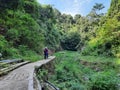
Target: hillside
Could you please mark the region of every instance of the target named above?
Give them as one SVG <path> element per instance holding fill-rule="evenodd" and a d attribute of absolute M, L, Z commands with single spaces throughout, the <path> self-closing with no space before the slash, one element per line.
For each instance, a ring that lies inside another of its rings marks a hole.
<path fill-rule="evenodd" d="M 17 57 L 25 56 L 27 58 L 29 54 L 31 56 L 33 53 L 37 58 L 38 56 L 37 55 L 42 53 L 42 51 L 43 47 L 47 46 L 50 50 L 54 51 L 58 51 L 63 49 L 68 50 L 72 50 L 74 51 L 79 50 L 85 55 L 90 54 L 95 55 L 99 55 L 119 57 L 120 55 L 120 37 L 119 39 L 120 34 L 119 11 L 119 4 L 120 4 L 119 0 L 112 0 L 110 8 L 107 14 L 103 15 L 104 14 L 96 13 L 105 7 L 101 4 L 96 4 L 91 11 L 86 17 L 84 17 L 79 14 L 75 15 L 75 18 L 70 15 L 65 14 L 61 14 L 61 12 L 49 5 L 43 5 L 39 4 L 36 0 L 16 0 L 18 1 L 12 0 L 11 2 L 7 0 L 1 0 L 0 3 L 0 12 L 1 10 L 0 19 L 0 52 L 2 53 L 3 57 L 3 58 L 10 57 L 12 58 Z M 88 51 L 92 51 L 94 53 L 92 53 Z"/>
<path fill-rule="evenodd" d="M 50 54 L 56 55 L 56 60 L 52 68 L 51 73 L 43 69 L 42 72 L 38 72 L 37 75 L 41 80 L 41 77 L 47 76 L 48 80 L 53 83 L 62 90 L 119 90 L 120 80 L 120 0 L 111 0 L 111 6 L 106 14 L 100 12 L 104 7 L 104 5 L 100 3 L 96 3 L 91 10 L 87 16 L 81 16 L 80 14 L 76 14 L 73 18 L 73 15 L 63 14 L 58 10 L 51 5 L 43 5 L 38 3 L 37 0 L 0 0 L 0 56 L 0 60 L 6 59 L 10 59 L 19 58 L 23 60 L 27 60 L 33 62 L 34 62 L 43 58 L 43 48 L 48 47 Z M 8 67 L 8 65 L 4 65 L 0 67 Z"/>

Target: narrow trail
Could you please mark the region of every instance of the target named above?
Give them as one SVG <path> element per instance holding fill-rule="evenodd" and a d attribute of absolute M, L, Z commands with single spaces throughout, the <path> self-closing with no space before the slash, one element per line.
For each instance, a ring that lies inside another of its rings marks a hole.
<path fill-rule="evenodd" d="M 33 85 L 33 81 L 35 66 L 41 67 L 40 66 L 47 63 L 51 61 L 56 57 L 54 56 L 50 56 L 49 58 L 45 60 L 41 60 L 37 62 L 31 63 L 23 66 L 17 69 L 16 69 L 8 74 L 8 75 L 5 76 L 0 79 L 0 90 L 34 90 Z"/>

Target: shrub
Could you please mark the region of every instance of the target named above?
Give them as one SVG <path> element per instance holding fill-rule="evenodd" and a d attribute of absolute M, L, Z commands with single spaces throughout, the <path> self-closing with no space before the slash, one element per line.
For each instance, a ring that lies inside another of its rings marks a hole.
<path fill-rule="evenodd" d="M 111 71 L 112 72 L 108 71 L 110 72 L 99 72 L 95 74 L 92 76 L 91 75 L 90 82 L 90 90 L 118 90 L 117 86 L 119 82 L 119 78 L 116 76 L 115 72 Z"/>
<path fill-rule="evenodd" d="M 19 52 L 23 59 L 27 60 L 32 61 L 32 62 L 37 61 L 41 59 L 42 59 L 42 57 L 34 51 L 29 49 L 27 46 L 21 45 L 18 47 L 19 51 Z"/>
<path fill-rule="evenodd" d="M 16 49 L 12 47 L 11 48 L 7 48 L 7 49 L 3 51 L 3 55 L 5 55 L 2 57 L 7 58 L 9 58 L 7 57 L 12 58 L 19 58 L 20 56 L 19 51 Z"/>
<path fill-rule="evenodd" d="M 0 35 L 0 50 L 1 54 L 4 50 L 6 50 L 8 46 L 8 42 L 5 40 L 4 36 Z"/>
<path fill-rule="evenodd" d="M 75 32 L 70 32 L 72 33 L 68 33 L 68 35 L 66 35 L 62 38 L 61 43 L 62 48 L 66 50 L 69 50 L 76 51 L 81 40 L 80 37 L 79 33 Z"/>

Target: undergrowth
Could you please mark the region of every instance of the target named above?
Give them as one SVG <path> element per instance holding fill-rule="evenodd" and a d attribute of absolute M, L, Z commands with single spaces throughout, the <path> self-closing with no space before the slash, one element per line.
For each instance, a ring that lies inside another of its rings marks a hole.
<path fill-rule="evenodd" d="M 120 78 L 119 76 L 118 78 L 119 68 L 117 62 L 116 64 L 117 58 L 111 58 L 99 56 L 98 57 L 94 56 L 82 56 L 80 53 L 76 52 L 67 51 L 63 51 L 55 54 L 56 57 L 55 72 L 54 74 L 50 76 L 49 80 L 62 90 L 118 90 L 118 86 Z M 83 65 L 81 62 L 82 61 L 84 61 L 88 64 Z M 103 69 L 97 70 L 96 71 L 96 67 L 97 69 L 101 68 Z M 93 67 L 95 68 L 90 68 Z"/>

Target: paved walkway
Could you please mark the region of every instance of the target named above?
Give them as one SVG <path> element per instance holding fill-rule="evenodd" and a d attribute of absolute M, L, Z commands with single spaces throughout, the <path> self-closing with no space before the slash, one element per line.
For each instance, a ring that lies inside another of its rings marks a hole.
<path fill-rule="evenodd" d="M 23 66 L 19 68 L 14 70 L 15 71 L 10 72 L 9 74 L 4 77 L 3 76 L 1 80 L 0 78 L 0 90 L 34 90 L 33 87 L 33 82 L 34 70 L 35 68 L 33 67 L 38 66 L 42 66 L 40 65 L 45 64 L 49 62 L 55 58 L 56 57 L 52 56 L 48 58 L 49 59 L 39 61 L 37 62 L 28 64 Z"/>

